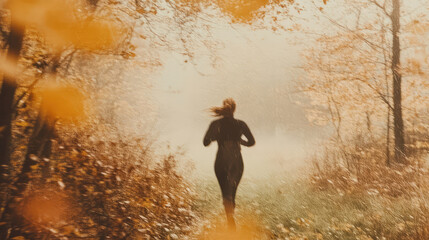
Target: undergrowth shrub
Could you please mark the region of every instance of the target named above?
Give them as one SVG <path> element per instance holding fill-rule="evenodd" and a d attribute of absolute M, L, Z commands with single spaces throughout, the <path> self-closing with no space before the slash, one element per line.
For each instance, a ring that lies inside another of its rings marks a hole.
<path fill-rule="evenodd" d="M 353 220 L 352 226 L 364 230 L 365 235 L 373 239 L 429 239 L 429 206 L 427 202 L 429 189 L 429 171 L 424 165 L 424 154 L 412 154 L 407 159 L 408 164 L 396 164 L 392 162 L 387 165 L 385 147 L 377 141 L 351 141 L 345 144 L 326 147 L 324 154 L 314 158 L 314 168 L 310 178 L 313 190 L 338 195 L 337 201 L 346 201 L 342 205 L 350 203 L 350 197 L 364 204 L 352 204 L 352 210 L 371 213 L 358 221 Z M 362 209 L 362 206 L 367 208 L 369 204 L 375 205 L 369 210 Z"/>
<path fill-rule="evenodd" d="M 192 192 L 178 171 L 177 160 L 178 155 L 170 154 L 157 160 L 155 155 L 142 151 L 136 141 L 132 142 L 116 141 L 103 142 L 99 141 L 94 145 L 79 144 L 83 139 L 67 139 L 67 141 L 54 143 L 54 150 L 50 159 L 35 159 L 38 163 L 32 169 L 31 182 L 22 199 L 18 200 L 15 207 L 25 220 L 25 224 L 19 227 L 20 235 L 34 239 L 132 239 L 136 238 L 147 239 L 176 239 L 190 231 L 189 226 L 194 217 L 191 210 Z"/>

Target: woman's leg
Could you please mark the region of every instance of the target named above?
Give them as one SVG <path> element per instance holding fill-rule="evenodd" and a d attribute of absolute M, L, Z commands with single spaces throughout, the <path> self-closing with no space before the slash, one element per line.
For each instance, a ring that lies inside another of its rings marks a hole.
<path fill-rule="evenodd" d="M 230 177 L 228 176 L 228 172 L 223 169 L 220 167 L 215 167 L 215 173 L 221 189 L 223 201 L 223 203 L 225 210 L 229 227 L 232 229 L 235 229 L 235 222 L 233 217 L 234 213 L 235 204 L 234 203 L 234 198 L 235 192 L 233 184 L 231 184 Z"/>
<path fill-rule="evenodd" d="M 242 166 L 238 166 L 231 174 L 230 179 L 231 177 L 231 196 L 234 209 L 235 209 L 235 202 L 236 194 L 238 187 L 239 184 L 242 176 L 243 171 L 243 167 Z"/>

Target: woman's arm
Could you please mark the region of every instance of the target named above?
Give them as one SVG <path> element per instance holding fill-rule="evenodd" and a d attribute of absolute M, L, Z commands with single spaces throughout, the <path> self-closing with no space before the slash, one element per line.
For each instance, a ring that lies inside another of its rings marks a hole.
<path fill-rule="evenodd" d="M 204 137 L 203 142 L 204 146 L 208 146 L 211 142 L 216 140 L 218 131 L 218 127 L 215 126 L 218 125 L 214 123 L 216 122 L 212 122 L 209 127 Z"/>
<path fill-rule="evenodd" d="M 246 137 L 247 141 L 241 139 L 240 144 L 248 147 L 253 146 L 255 144 L 255 140 L 250 130 L 245 122 L 242 122 L 242 131 L 244 136 Z"/>

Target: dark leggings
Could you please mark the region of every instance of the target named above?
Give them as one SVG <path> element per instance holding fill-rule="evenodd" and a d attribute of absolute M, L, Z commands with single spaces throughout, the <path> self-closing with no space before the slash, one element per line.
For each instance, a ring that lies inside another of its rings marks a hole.
<path fill-rule="evenodd" d="M 218 150 L 215 163 L 215 171 L 221 190 L 226 213 L 229 226 L 235 229 L 234 213 L 235 205 L 235 199 L 237 188 L 243 173 L 243 162 L 241 152 L 241 145 L 247 146 L 249 147 L 255 145 L 255 140 L 248 127 L 243 121 L 235 119 L 232 117 L 226 117 L 216 120 L 211 123 L 204 137 L 203 142 L 204 146 L 208 146 L 213 141 L 218 141 Z M 247 140 L 241 139 L 243 134 Z"/>
<path fill-rule="evenodd" d="M 233 158 L 224 155 L 231 155 L 230 151 L 229 154 L 222 154 L 222 149 L 219 150 L 215 164 L 215 173 L 221 189 L 225 211 L 227 216 L 228 222 L 231 227 L 235 227 L 235 222 L 233 217 L 234 213 L 236 192 L 243 173 L 243 163 L 241 155 L 239 152 L 235 151 Z"/>

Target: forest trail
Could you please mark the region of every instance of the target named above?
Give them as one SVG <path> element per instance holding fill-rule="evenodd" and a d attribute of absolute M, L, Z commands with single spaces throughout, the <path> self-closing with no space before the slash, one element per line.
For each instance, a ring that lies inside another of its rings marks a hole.
<path fill-rule="evenodd" d="M 259 205 L 258 200 L 261 200 L 256 193 L 259 187 L 255 181 L 250 182 L 250 179 L 244 179 L 238 189 L 237 204 L 235 217 L 237 225 L 236 232 L 228 230 L 225 216 L 220 193 L 220 189 L 216 182 L 204 181 L 200 184 L 196 186 L 197 191 L 197 197 L 194 208 L 197 215 L 195 230 L 188 239 L 197 240 L 265 240 L 272 239 L 273 235 L 267 224 L 263 216 L 261 207 Z"/>
<path fill-rule="evenodd" d="M 204 221 L 200 224 L 198 233 L 191 239 L 202 240 L 262 240 L 266 240 L 270 239 L 270 231 L 267 230 L 255 216 L 251 216 L 251 213 L 247 213 L 246 216 L 239 216 L 236 218 L 238 225 L 236 231 L 228 230 L 223 214 L 216 216 L 211 216 L 211 218 Z"/>

